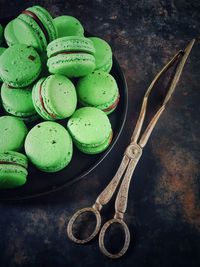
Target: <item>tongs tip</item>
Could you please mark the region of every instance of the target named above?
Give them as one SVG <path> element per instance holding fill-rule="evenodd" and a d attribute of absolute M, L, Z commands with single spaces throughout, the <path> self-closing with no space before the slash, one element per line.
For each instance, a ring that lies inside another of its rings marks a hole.
<path fill-rule="evenodd" d="M 184 51 L 185 52 L 190 51 L 191 50 L 193 46 L 196 41 L 196 38 L 195 38 L 191 39 L 191 40 L 186 47 Z"/>

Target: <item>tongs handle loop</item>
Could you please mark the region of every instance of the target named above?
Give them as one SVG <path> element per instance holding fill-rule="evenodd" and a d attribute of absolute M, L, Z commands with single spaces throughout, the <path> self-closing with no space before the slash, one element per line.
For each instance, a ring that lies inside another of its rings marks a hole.
<path fill-rule="evenodd" d="M 119 258 L 125 254 L 128 249 L 130 242 L 130 233 L 127 225 L 124 221 L 119 219 L 113 218 L 105 223 L 101 229 L 99 236 L 99 247 L 102 253 L 106 256 L 110 258 L 115 259 Z M 114 254 L 108 251 L 105 246 L 105 236 L 109 227 L 114 224 L 120 224 L 123 229 L 125 237 L 124 239 L 124 243 L 122 248 L 119 252 Z"/>
<path fill-rule="evenodd" d="M 83 244 L 88 242 L 94 238 L 98 233 L 100 229 L 101 225 L 101 216 L 99 211 L 93 207 L 88 207 L 79 210 L 72 216 L 68 224 L 67 229 L 67 233 L 69 238 L 74 242 L 79 244 Z M 80 216 L 85 213 L 89 213 L 89 212 L 95 215 L 96 223 L 94 230 L 88 237 L 84 239 L 80 239 L 76 237 L 75 236 L 73 232 L 73 228 L 75 225 L 76 221 L 78 218 Z"/>

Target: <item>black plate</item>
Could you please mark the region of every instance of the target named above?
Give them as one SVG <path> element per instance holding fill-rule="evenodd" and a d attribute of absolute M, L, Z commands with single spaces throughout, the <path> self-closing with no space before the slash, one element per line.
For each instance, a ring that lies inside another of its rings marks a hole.
<path fill-rule="evenodd" d="M 42 172 L 38 170 L 30 163 L 29 166 L 29 173 L 27 183 L 22 187 L 17 189 L 3 190 L 0 191 L 0 200 L 9 200 L 26 199 L 40 196 L 58 190 L 75 182 L 83 178 L 91 171 L 100 164 L 103 159 L 109 154 L 113 147 L 116 143 L 121 133 L 126 118 L 128 102 L 128 93 L 126 81 L 120 66 L 118 62 L 114 56 L 113 59 L 113 67 L 111 73 L 115 78 L 117 82 L 119 88 L 120 94 L 120 101 L 117 108 L 109 117 L 112 125 L 113 131 L 113 140 L 109 148 L 103 153 L 96 155 L 87 155 L 80 152 L 74 147 L 74 151 L 72 160 L 66 168 L 59 172 L 53 174 Z M 28 125 L 29 129 L 33 127 L 35 123 Z M 5 23 L 10 20 L 3 20 L 2 24 L 6 24 Z M 66 119 L 61 122 L 64 125 L 66 125 Z M 0 115 L 4 115 L 1 110 Z"/>

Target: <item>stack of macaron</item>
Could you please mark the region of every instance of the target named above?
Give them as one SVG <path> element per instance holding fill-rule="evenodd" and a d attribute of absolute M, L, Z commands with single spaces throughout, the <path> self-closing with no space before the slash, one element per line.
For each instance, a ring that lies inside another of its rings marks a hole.
<path fill-rule="evenodd" d="M 26 183 L 28 172 L 28 160 L 38 169 L 45 172 L 56 172 L 65 168 L 71 161 L 73 154 L 73 143 L 79 151 L 88 154 L 95 154 L 100 153 L 107 149 L 112 140 L 113 133 L 111 124 L 108 115 L 115 110 L 119 101 L 119 89 L 114 77 L 109 73 L 112 68 L 112 51 L 110 45 L 102 39 L 97 37 L 86 37 L 82 25 L 79 20 L 71 16 L 62 16 L 53 18 L 47 10 L 40 6 L 33 6 L 21 12 L 18 17 L 12 20 L 4 27 L 0 24 L 0 81 L 1 85 L 0 94 L 0 107 L 2 116 L 0 118 L 0 189 L 19 187 Z"/>

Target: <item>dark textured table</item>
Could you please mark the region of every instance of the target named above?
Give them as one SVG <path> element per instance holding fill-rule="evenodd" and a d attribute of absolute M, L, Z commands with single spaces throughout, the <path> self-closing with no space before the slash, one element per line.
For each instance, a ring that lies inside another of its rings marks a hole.
<path fill-rule="evenodd" d="M 199 156 L 200 140 L 199 136 L 200 124 L 199 118 L 200 110 L 200 54 L 198 41 L 193 49 L 175 93 L 167 109 L 162 116 L 145 150 L 142 158 L 135 172 L 130 191 L 127 214 L 125 218 L 131 230 L 132 241 L 128 252 L 122 259 L 115 261 L 105 258 L 100 252 L 96 241 L 84 246 L 73 245 L 66 237 L 66 224 L 71 214 L 79 208 L 90 205 L 112 177 L 121 159 L 124 149 L 128 143 L 138 112 L 144 92 L 157 71 L 172 57 L 179 48 L 184 48 L 191 38 L 200 36 L 200 4 L 198 0 L 194 1 L 179 0 L 173 1 L 156 0 L 138 1 L 108 1 L 104 0 L 88 1 L 10 1 L 0 0 L 0 17 L 17 14 L 21 10 L 34 3 L 40 4 L 46 7 L 55 15 L 66 14 L 76 16 L 83 24 L 87 30 L 109 41 L 117 58 L 123 68 L 129 86 L 129 109 L 126 124 L 120 139 L 110 155 L 106 160 L 83 180 L 62 191 L 37 200 L 20 203 L 0 203 L 0 267 L 27 266 L 58 266 L 149 266 L 200 266 L 200 197 Z M 112 204 L 104 214 L 111 217 L 113 210 Z"/>

